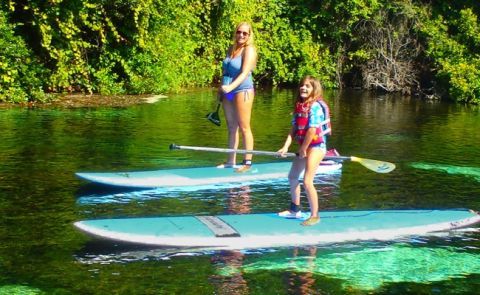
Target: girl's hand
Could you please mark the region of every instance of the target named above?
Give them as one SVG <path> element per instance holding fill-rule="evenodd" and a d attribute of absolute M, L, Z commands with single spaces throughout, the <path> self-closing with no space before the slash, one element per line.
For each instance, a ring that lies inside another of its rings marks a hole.
<path fill-rule="evenodd" d="M 286 157 L 285 154 L 286 153 L 288 152 L 288 147 L 282 147 L 281 149 L 276 152 L 278 152 L 280 157 Z"/>
<path fill-rule="evenodd" d="M 307 147 L 300 147 L 298 154 L 299 158 L 306 158 L 307 156 Z"/>

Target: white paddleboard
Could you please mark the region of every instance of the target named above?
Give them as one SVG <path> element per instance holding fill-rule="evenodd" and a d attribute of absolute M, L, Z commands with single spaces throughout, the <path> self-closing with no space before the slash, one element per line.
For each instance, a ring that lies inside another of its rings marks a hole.
<path fill-rule="evenodd" d="M 74 224 L 77 228 L 88 234 L 98 238 L 137 244 L 173 247 L 213 247 L 234 249 L 285 246 L 309 245 L 360 240 L 389 240 L 412 235 L 427 235 L 435 232 L 452 230 L 473 225 L 480 222 L 480 216 L 475 212 L 468 210 L 380 210 L 376 211 L 320 211 L 321 222 L 312 226 L 300 226 L 302 219 L 288 219 L 281 217 L 274 213 L 266 214 L 258 214 L 202 216 L 157 217 L 135 218 L 117 218 L 79 221 Z"/>
<path fill-rule="evenodd" d="M 150 171 L 122 172 L 109 172 L 105 173 L 99 172 L 81 172 L 75 174 L 85 180 L 95 183 L 112 186 L 139 188 L 177 187 L 188 186 L 195 186 L 228 183 L 245 183 L 257 181 L 276 179 L 286 179 L 291 166 L 291 162 L 275 162 L 273 163 L 264 163 L 254 164 L 251 169 L 246 172 L 238 173 L 232 168 L 225 168 L 207 167 L 191 168 L 169 169 Z M 317 174 L 337 173 L 341 171 L 342 164 L 333 162 L 327 162 L 318 166 Z"/>

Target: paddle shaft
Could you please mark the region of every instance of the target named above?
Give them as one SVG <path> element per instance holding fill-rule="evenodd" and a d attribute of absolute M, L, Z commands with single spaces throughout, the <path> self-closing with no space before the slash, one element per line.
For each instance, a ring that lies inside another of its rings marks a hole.
<path fill-rule="evenodd" d="M 331 160 L 339 162 L 348 161 L 356 162 L 360 164 L 366 168 L 377 173 L 389 173 L 395 169 L 395 164 L 383 161 L 362 158 L 354 156 L 325 156 L 324 159 L 327 160 Z M 234 149 L 224 148 L 202 147 L 188 146 L 179 146 L 175 144 L 170 144 L 170 150 L 179 149 L 188 150 L 230 153 L 252 154 L 259 155 L 263 155 L 281 157 L 293 157 L 298 155 L 294 153 L 286 153 L 282 155 L 277 152 L 264 151 L 250 150 Z"/>
<path fill-rule="evenodd" d="M 174 149 L 185 150 L 204 151 L 211 152 L 228 153 L 251 154 L 255 155 L 276 156 L 278 157 L 282 156 L 280 153 L 276 152 L 267 151 L 253 150 L 235 149 L 225 148 L 203 147 L 187 146 L 181 146 L 174 144 L 170 144 L 170 150 L 176 150 Z M 324 159 L 327 160 L 332 160 L 342 162 L 340 161 L 351 160 L 351 157 L 343 156 L 325 156 Z M 298 156 L 297 154 L 288 152 L 288 153 L 283 154 L 283 156 L 288 157 L 293 157 Z"/>

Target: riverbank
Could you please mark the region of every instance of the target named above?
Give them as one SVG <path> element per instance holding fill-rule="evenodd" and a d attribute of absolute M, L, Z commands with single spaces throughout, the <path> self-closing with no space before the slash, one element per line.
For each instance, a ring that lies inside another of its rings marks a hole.
<path fill-rule="evenodd" d="M 39 108 L 50 108 L 54 107 L 67 108 L 84 108 L 107 107 L 127 107 L 132 105 L 148 103 L 154 103 L 161 99 L 168 97 L 164 95 L 117 95 L 107 96 L 97 95 L 71 94 L 59 97 L 47 102 L 40 102 L 15 104 L 9 103 L 0 103 L 0 109 L 6 109 L 16 107 Z"/>

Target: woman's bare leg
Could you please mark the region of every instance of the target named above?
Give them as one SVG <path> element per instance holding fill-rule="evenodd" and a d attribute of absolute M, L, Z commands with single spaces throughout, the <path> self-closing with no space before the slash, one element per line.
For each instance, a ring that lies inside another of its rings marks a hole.
<path fill-rule="evenodd" d="M 232 149 L 237 149 L 239 141 L 239 130 L 238 126 L 236 106 L 235 107 L 234 101 L 230 101 L 224 98 L 222 103 L 225 116 L 227 125 L 228 133 L 228 147 Z M 230 153 L 227 160 L 226 164 L 236 164 L 236 153 Z"/>
<path fill-rule="evenodd" d="M 254 99 L 254 90 L 253 89 L 249 90 L 245 90 L 235 94 L 234 102 L 236 109 L 238 127 L 242 136 L 243 141 L 244 149 L 249 150 L 253 150 L 254 146 L 254 140 L 253 135 L 250 124 L 252 108 Z M 252 154 L 246 154 L 245 157 L 246 160 L 252 160 Z"/>

